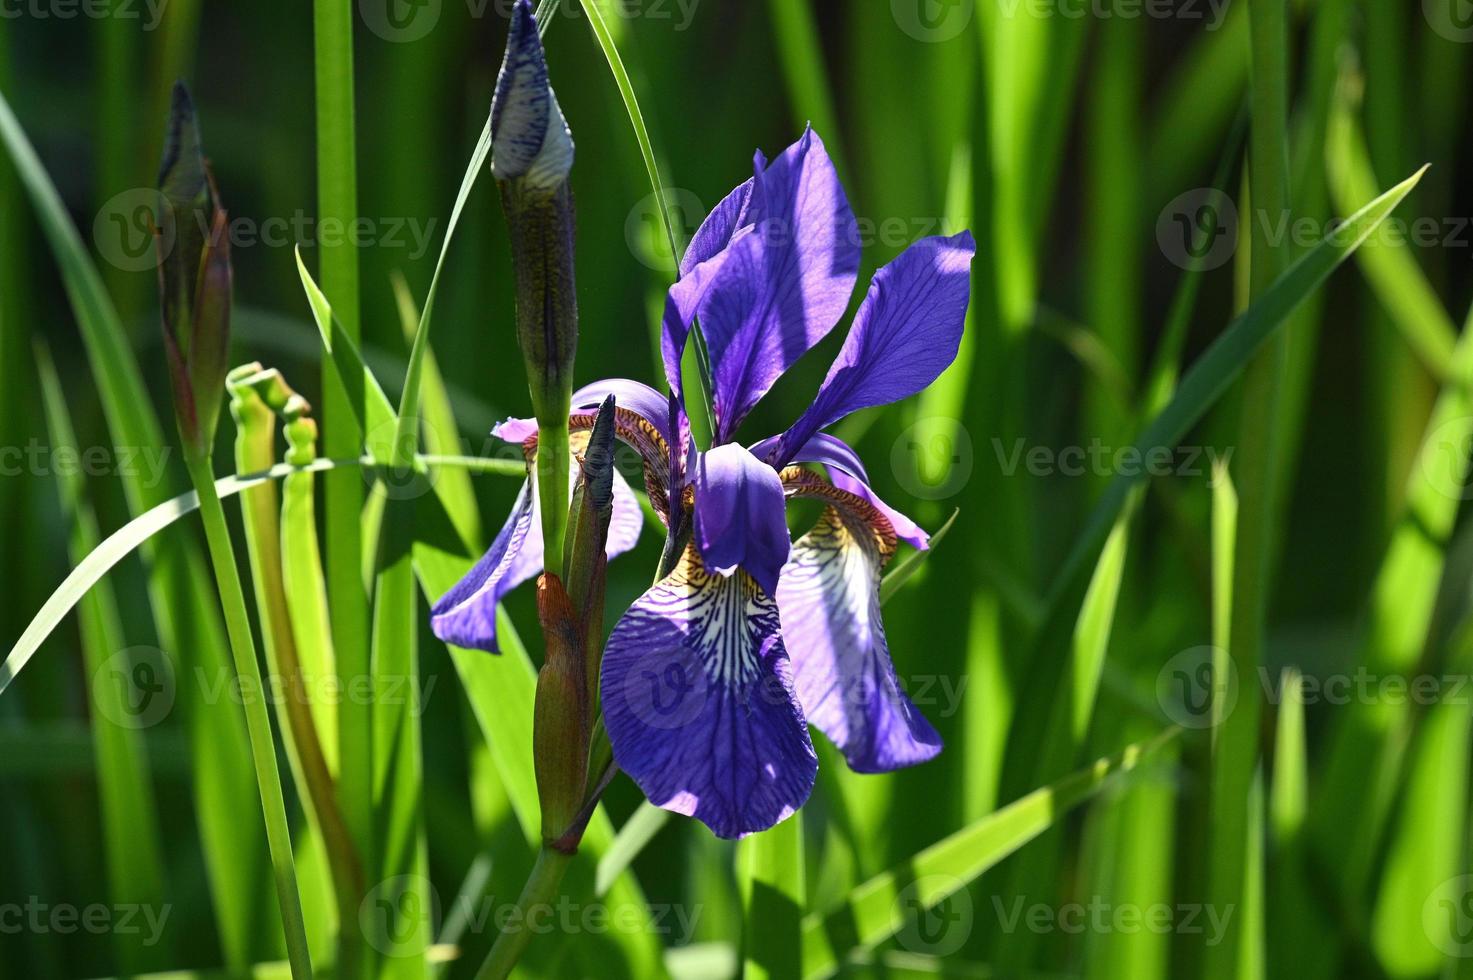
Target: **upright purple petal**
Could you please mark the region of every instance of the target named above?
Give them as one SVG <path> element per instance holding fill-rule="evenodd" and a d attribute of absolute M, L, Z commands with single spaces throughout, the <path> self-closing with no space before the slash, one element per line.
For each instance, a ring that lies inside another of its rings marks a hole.
<path fill-rule="evenodd" d="M 540 574 L 544 565 L 544 549 L 541 531 L 540 505 L 534 477 L 524 482 L 509 517 L 489 549 L 471 571 L 431 608 L 431 628 L 442 641 L 462 648 L 499 652 L 496 634 L 496 607 L 511 590 Z M 615 471 L 614 494 L 606 552 L 610 559 L 633 549 L 643 526 L 643 511 L 623 476 Z M 576 479 L 576 465 L 572 477 Z"/>
<path fill-rule="evenodd" d="M 726 577 L 741 569 L 751 575 L 766 591 L 775 590 L 779 573 L 787 559 L 791 543 L 786 526 L 784 489 L 776 471 L 737 444 L 721 445 L 699 456 L 694 472 L 695 540 L 708 567 Z"/>
<path fill-rule="evenodd" d="M 683 403 L 681 366 L 691 329 L 697 317 L 705 315 L 705 307 L 719 288 L 724 293 L 723 304 L 735 302 L 742 289 L 754 290 L 762 267 L 763 241 L 750 226 L 738 231 L 723 249 L 689 269 L 668 291 L 662 322 L 661 353 L 667 382 L 674 397 Z"/>
<path fill-rule="evenodd" d="M 777 593 L 784 636 L 794 664 L 794 683 L 807 718 L 840 748 L 852 770 L 868 773 L 884 772 L 930 760 L 942 749 L 941 738 L 901 688 L 888 649 L 879 600 L 880 572 L 893 547 L 893 539 L 886 541 L 874 513 L 855 500 L 849 505 L 831 505 L 815 527 L 795 543 L 790 561 L 783 571 Z"/>
<path fill-rule="evenodd" d="M 813 404 L 782 438 L 781 462 L 785 462 L 819 430 L 857 410 L 898 401 L 927 387 L 954 360 L 959 346 L 970 295 L 970 269 L 976 246 L 969 231 L 950 238 L 929 238 L 916 243 L 877 273 L 852 327 Z"/>
<path fill-rule="evenodd" d="M 694 549 L 689 549 L 673 573 L 634 603 L 611 633 L 602 662 L 601 685 L 604 716 L 615 759 L 656 805 L 699 819 L 720 837 L 733 838 L 767 829 L 791 815 L 808 799 L 816 779 L 817 759 L 794 691 L 776 602 L 747 575 L 724 577 L 707 573 Z"/>
<path fill-rule="evenodd" d="M 744 218 L 762 239 L 761 268 L 750 271 L 729 265 L 701 311 L 702 328 L 710 353 L 718 442 L 730 441 L 742 419 L 788 368 L 832 330 L 848 306 L 857 277 L 861 251 L 856 220 L 822 141 L 811 129 L 756 176 Z M 756 275 L 755 282 L 737 282 L 737 275 Z"/>
<path fill-rule="evenodd" d="M 738 230 L 751 225 L 746 216 L 756 180 L 754 176 L 737 187 L 711 211 L 693 237 L 681 261 L 680 273 L 682 277 L 687 275 L 698 265 L 714 256 L 727 247 Z"/>

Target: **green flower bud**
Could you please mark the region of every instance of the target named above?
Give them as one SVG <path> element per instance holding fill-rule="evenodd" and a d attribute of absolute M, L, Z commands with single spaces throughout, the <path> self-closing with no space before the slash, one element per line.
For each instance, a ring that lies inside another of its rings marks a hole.
<path fill-rule="evenodd" d="M 182 83 L 175 84 L 170 122 L 159 178 L 161 212 L 156 226 L 173 228 L 173 236 L 155 235 L 160 249 L 159 288 L 165 346 L 179 430 L 187 454 L 209 456 L 224 396 L 228 363 L 229 325 L 232 297 L 232 275 L 226 212 L 221 208 L 201 146 L 192 100 Z"/>

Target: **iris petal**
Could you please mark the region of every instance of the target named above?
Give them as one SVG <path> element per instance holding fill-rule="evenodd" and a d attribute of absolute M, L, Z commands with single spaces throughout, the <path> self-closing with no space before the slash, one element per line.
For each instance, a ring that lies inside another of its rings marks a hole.
<path fill-rule="evenodd" d="M 707 573 L 695 549 L 690 548 L 673 573 L 638 599 L 614 628 L 603 657 L 601 675 L 602 703 L 615 759 L 656 805 L 699 819 L 720 837 L 732 838 L 766 829 L 791 815 L 808 799 L 816 779 L 817 759 L 795 694 L 776 603 L 749 575 L 723 577 Z"/>
<path fill-rule="evenodd" d="M 536 577 L 544 567 L 544 552 L 539 505 L 534 476 L 523 483 L 509 517 L 489 549 L 466 576 L 431 608 L 431 625 L 436 637 L 451 645 L 497 653 L 496 608 L 504 596 L 519 585 Z M 614 496 L 606 552 L 610 559 L 633 549 L 644 524 L 641 506 L 623 477 L 615 471 Z"/>
<path fill-rule="evenodd" d="M 892 403 L 926 388 L 956 358 L 970 296 L 970 269 L 976 246 L 969 231 L 950 238 L 930 238 L 917 242 L 876 274 L 850 331 L 814 401 L 783 438 L 778 466 L 792 460 L 792 453 L 819 430 L 860 409 Z"/>
<path fill-rule="evenodd" d="M 777 587 L 778 575 L 788 557 L 791 542 L 787 531 L 783 485 L 776 471 L 737 444 L 719 446 L 700 455 L 694 471 L 695 539 L 708 566 L 719 574 L 730 575 L 741 567 L 769 592 Z"/>
<path fill-rule="evenodd" d="M 809 720 L 839 747 L 852 770 L 867 773 L 885 772 L 930 760 L 942 749 L 942 739 L 901 688 L 890 656 L 879 603 L 880 571 L 895 547 L 878 515 L 859 500 L 816 490 L 814 494 L 835 499 L 812 530 L 795 543 L 777 590 L 784 636 L 793 659 L 795 688 Z"/>

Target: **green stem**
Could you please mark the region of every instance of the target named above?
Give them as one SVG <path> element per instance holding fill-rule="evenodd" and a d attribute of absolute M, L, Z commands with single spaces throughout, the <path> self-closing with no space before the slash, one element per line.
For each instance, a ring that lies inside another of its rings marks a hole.
<path fill-rule="evenodd" d="M 293 859 L 292 845 L 269 718 L 264 697 L 259 695 L 243 699 L 254 770 L 261 802 L 293 980 L 310 980 L 312 972 Z M 264 693 L 264 689 L 242 585 L 222 504 L 216 490 L 209 457 L 190 454 L 185 462 L 200 502 L 200 509 L 235 664 L 236 681 L 244 690 Z"/>
<path fill-rule="evenodd" d="M 562 879 L 575 856 L 563 853 L 548 846 L 544 846 L 517 902 L 518 913 L 514 918 L 512 927 L 500 933 L 476 976 L 476 980 L 501 980 L 508 977 L 535 933 L 526 926 L 529 913 L 535 916 L 537 907 L 549 904 L 557 894 Z"/>

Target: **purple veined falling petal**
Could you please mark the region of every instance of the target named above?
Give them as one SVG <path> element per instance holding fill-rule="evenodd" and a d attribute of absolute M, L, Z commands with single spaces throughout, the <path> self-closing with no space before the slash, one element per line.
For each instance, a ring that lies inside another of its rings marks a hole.
<path fill-rule="evenodd" d="M 877 272 L 850 331 L 812 405 L 783 436 L 777 462 L 782 465 L 819 430 L 860 409 L 892 403 L 922 390 L 937 378 L 957 356 L 970 296 L 970 269 L 976 246 L 969 231 L 949 238 L 929 238 L 913 244 L 895 260 Z"/>
<path fill-rule="evenodd" d="M 689 548 L 674 572 L 636 601 L 615 627 L 606 646 L 601 669 L 601 694 L 606 725 L 617 763 L 657 806 L 700 819 L 720 837 L 733 838 L 767 829 L 794 813 L 808 799 L 816 778 L 817 760 L 793 686 L 775 601 L 746 574 L 724 577 L 707 573 L 694 549 Z"/>
<path fill-rule="evenodd" d="M 761 239 L 762 247 L 747 256 L 760 262 L 727 262 L 698 309 L 710 356 L 718 443 L 730 441 L 743 418 L 789 368 L 834 328 L 850 302 L 861 260 L 858 227 L 846 195 L 820 137 L 811 129 L 763 169 L 760 155 L 744 214 L 732 219 L 727 201 L 715 214 L 718 223 L 740 220 Z"/>
<path fill-rule="evenodd" d="M 784 638 L 794 665 L 794 684 L 808 720 L 834 742 L 854 771 L 868 773 L 886 772 L 927 761 L 941 751 L 942 739 L 901 688 L 890 656 L 879 603 L 880 573 L 886 557 L 881 537 L 870 525 L 876 515 L 833 503 L 813 529 L 795 543 L 790 560 L 782 572 L 777 593 Z"/>
<path fill-rule="evenodd" d="M 719 575 L 730 576 L 740 568 L 753 577 L 770 594 L 777 586 L 778 575 L 788 557 L 791 542 L 787 531 L 785 494 L 777 472 L 737 444 L 726 444 L 699 455 L 693 472 L 694 494 L 695 540 L 708 567 Z"/>
<path fill-rule="evenodd" d="M 539 501 L 533 477 L 524 482 L 509 517 L 486 553 L 465 577 L 431 608 L 431 625 L 436 636 L 450 645 L 499 653 L 496 631 L 496 608 L 506 593 L 539 575 L 545 566 Z M 614 495 L 606 552 L 611 559 L 634 548 L 643 526 L 643 513 L 636 497 L 621 474 L 614 472 Z"/>

